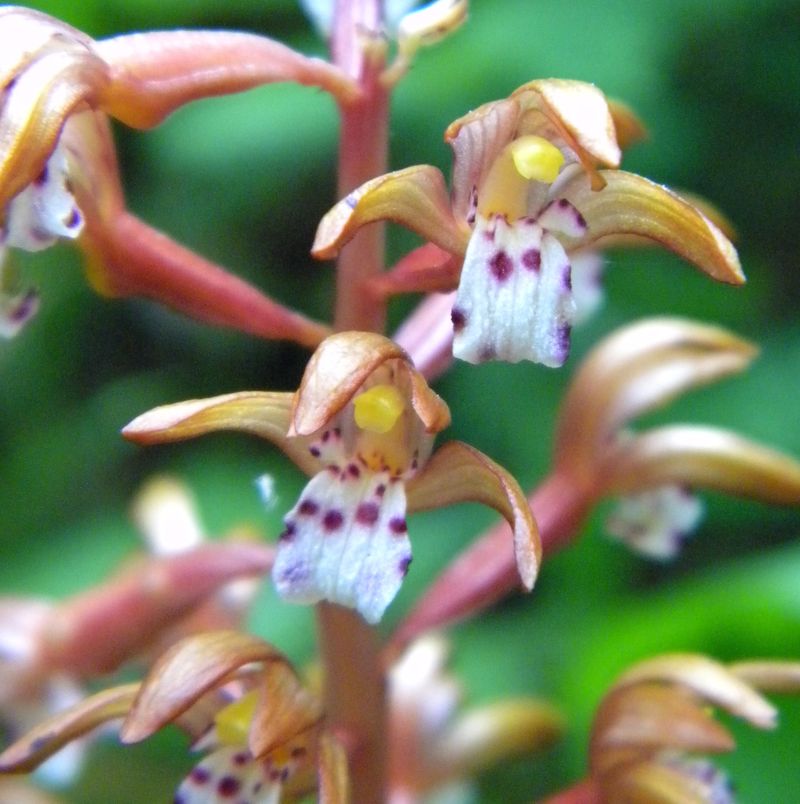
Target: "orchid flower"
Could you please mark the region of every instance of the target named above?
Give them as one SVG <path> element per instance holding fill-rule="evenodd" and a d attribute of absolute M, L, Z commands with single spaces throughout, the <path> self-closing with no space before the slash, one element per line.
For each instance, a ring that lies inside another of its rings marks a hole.
<path fill-rule="evenodd" d="M 555 434 L 553 472 L 527 499 L 539 524 L 544 553 L 549 554 L 575 540 L 588 513 L 602 498 L 618 498 L 622 507 L 611 518 L 611 531 L 631 548 L 661 561 L 675 556 L 702 513 L 694 492 L 703 488 L 777 505 L 800 505 L 800 461 L 731 431 L 706 425 L 672 424 L 633 432 L 630 428 L 637 418 L 661 408 L 680 395 L 746 369 L 758 352 L 752 344 L 720 328 L 667 317 L 648 319 L 621 328 L 597 344 L 579 368 L 562 403 Z M 432 627 L 437 627 L 480 611 L 518 588 L 514 567 L 497 548 L 508 538 L 503 525 L 489 531 L 445 569 L 397 630 L 395 641 L 401 645 Z"/>
<path fill-rule="evenodd" d="M 108 297 L 143 295 L 212 324 L 230 326 L 267 338 L 290 338 L 312 348 L 326 335 L 326 328 L 271 300 L 246 283 L 170 240 L 127 212 L 107 117 L 136 128 L 152 128 L 182 105 L 199 98 L 237 92 L 275 81 L 291 81 L 323 88 L 344 105 L 359 94 L 355 84 L 334 65 L 300 54 L 267 37 L 223 31 L 185 31 L 138 33 L 97 41 L 56 19 L 19 5 L 0 8 L 0 151 L 0 244 L 35 251 L 50 246 L 59 238 L 76 239 L 87 257 L 87 275 L 94 288 Z"/>
<path fill-rule="evenodd" d="M 447 670 L 449 647 L 445 639 L 437 635 L 428 635 L 412 643 L 390 668 L 388 675 L 390 706 L 389 803 L 396 804 L 420 799 L 471 800 L 468 781 L 481 771 L 504 759 L 547 748 L 559 738 L 563 729 L 562 716 L 549 704 L 530 698 L 506 699 L 458 712 L 463 692 L 455 676 Z"/>
<path fill-rule="evenodd" d="M 714 279 L 735 284 L 745 281 L 734 248 L 722 232 L 697 208 L 664 187 L 636 175 L 617 170 L 621 156 L 617 130 L 624 130 L 627 112 L 611 105 L 596 87 L 582 82 L 551 79 L 526 83 L 506 99 L 484 105 L 448 126 L 445 137 L 455 154 L 452 191 L 449 196 L 441 172 L 430 166 L 409 167 L 368 181 L 337 204 L 320 222 L 312 252 L 319 259 L 333 258 L 363 225 L 380 220 L 395 220 L 421 235 L 428 243 L 400 262 L 394 271 L 377 279 L 382 292 L 458 289 L 452 311 L 455 356 L 473 363 L 494 359 L 516 362 L 523 359 L 560 367 L 568 357 L 571 327 L 576 315 L 572 281 L 572 255 L 595 244 L 602 245 L 619 236 L 632 236 L 659 243 L 691 262 Z"/>
<path fill-rule="evenodd" d="M 539 562 L 538 532 L 523 495 L 513 478 L 484 454 L 464 444 L 453 441 L 432 452 L 434 436 L 450 423 L 449 409 L 412 366 L 405 352 L 385 337 L 370 333 L 345 332 L 328 337 L 312 356 L 297 393 L 244 392 L 162 406 L 138 417 L 122 431 L 126 438 L 142 443 L 176 441 L 222 429 L 247 431 L 272 441 L 312 478 L 286 518 L 272 575 L 279 594 L 289 602 L 306 603 L 328 600 L 358 610 L 368 622 L 377 622 L 399 589 L 411 561 L 411 548 L 407 533 L 406 510 L 423 510 L 468 500 L 480 501 L 498 510 L 512 524 L 516 565 L 525 588 L 532 588 Z"/>
<path fill-rule="evenodd" d="M 590 781 L 599 789 L 601 800 L 608 802 L 639 801 L 677 801 L 695 804 L 732 804 L 734 798 L 732 788 L 726 776 L 711 763 L 694 755 L 732 751 L 735 745 L 732 735 L 711 716 L 710 707 L 723 709 L 758 728 L 775 728 L 777 711 L 757 690 L 797 693 L 800 688 L 800 663 L 778 661 L 741 663 L 725 666 L 704 656 L 674 654 L 643 661 L 623 674 L 602 701 L 595 716 L 589 751 Z"/>
<path fill-rule="evenodd" d="M 205 804 L 243 796 L 254 804 L 275 804 L 285 796 L 293 798 L 319 788 L 322 800 L 344 804 L 347 799 L 347 767 L 344 751 L 337 739 L 325 729 L 319 700 L 302 685 L 287 659 L 272 646 L 255 637 L 231 631 L 215 631 L 183 639 L 160 657 L 142 684 L 130 684 L 97 693 L 42 724 L 0 754 L 0 771 L 28 771 L 74 740 L 106 722 L 125 717 L 120 733 L 124 743 L 138 742 L 173 722 L 194 738 L 194 749 L 208 752 L 179 786 L 174 800 L 183 804 Z"/>

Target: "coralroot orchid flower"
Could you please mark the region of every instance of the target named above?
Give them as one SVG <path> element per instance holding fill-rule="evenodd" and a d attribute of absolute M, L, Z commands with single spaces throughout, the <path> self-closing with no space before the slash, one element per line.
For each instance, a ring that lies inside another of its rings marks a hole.
<path fill-rule="evenodd" d="M 624 525 L 617 531 L 630 547 L 663 559 L 675 555 L 685 536 L 699 517 L 698 503 L 688 491 L 705 488 L 777 505 L 800 505 L 800 463 L 793 458 L 724 429 L 702 425 L 664 425 L 632 434 L 627 428 L 637 418 L 664 406 L 683 393 L 744 370 L 756 355 L 754 346 L 722 329 L 676 318 L 653 318 L 623 327 L 598 344 L 579 368 L 562 403 L 555 436 L 553 473 L 527 498 L 539 525 L 545 555 L 573 542 L 591 508 L 604 497 L 622 497 Z M 501 525 L 478 540 L 440 575 L 397 631 L 396 643 L 403 644 L 429 628 L 437 627 L 480 611 L 513 591 L 518 586 L 513 566 L 498 548 L 509 536 Z"/>
<path fill-rule="evenodd" d="M 447 800 L 473 799 L 462 788 L 480 772 L 502 760 L 543 749 L 553 744 L 563 732 L 562 716 L 549 704 L 530 698 L 505 699 L 458 713 L 463 691 L 456 678 L 446 670 L 450 647 L 441 636 L 427 635 L 411 644 L 391 667 L 388 676 L 390 707 L 389 803 L 400 804 L 432 795 Z"/>
<path fill-rule="evenodd" d="M 385 337 L 370 333 L 345 332 L 328 337 L 312 356 L 297 393 L 244 392 L 164 406 L 139 416 L 122 431 L 126 438 L 142 443 L 177 441 L 221 429 L 247 431 L 272 441 L 312 478 L 287 516 L 272 575 L 278 591 L 287 600 L 306 604 L 326 599 L 356 609 L 370 622 L 377 622 L 398 590 L 412 560 L 406 525 L 406 509 L 423 510 L 474 499 L 497 509 L 513 527 L 515 563 L 525 588 L 531 589 L 538 570 L 540 549 L 537 529 L 521 491 L 511 476 L 485 455 L 463 443 L 449 442 L 432 454 L 434 435 L 450 423 L 449 409 L 412 366 L 405 351 Z"/>
<path fill-rule="evenodd" d="M 88 259 L 87 273 L 95 290 L 112 297 L 140 294 L 210 323 L 234 327 L 263 337 L 292 339 L 313 347 L 326 335 L 326 328 L 274 302 L 243 281 L 176 244 L 129 213 L 125 207 L 107 115 L 136 128 L 152 128 L 180 106 L 198 98 L 238 92 L 270 82 L 291 81 L 323 88 L 344 104 L 359 94 L 355 84 L 335 66 L 303 55 L 264 36 L 220 31 L 175 31 L 125 35 L 98 42 L 53 17 L 23 7 L 7 6 L 0 8 L 0 174 L 0 243 L 33 251 L 49 246 L 58 238 L 77 238 Z"/>
<path fill-rule="evenodd" d="M 176 556 L 147 558 L 125 568 L 101 585 L 57 604 L 44 600 L 8 598 L 0 600 L 0 722 L 14 734 L 26 731 L 46 716 L 70 706 L 82 698 L 85 683 L 142 657 L 150 650 L 187 628 L 203 627 L 212 622 L 239 622 L 241 608 L 233 609 L 221 598 L 232 583 L 244 582 L 269 570 L 273 558 L 271 549 L 262 545 L 231 542 L 195 547 Z M 61 783 L 71 780 L 81 765 L 84 746 L 73 742 L 69 752 L 45 767 L 49 778 Z"/>
<path fill-rule="evenodd" d="M 726 804 L 734 801 L 732 789 L 724 774 L 707 761 L 693 756 L 697 754 L 728 752 L 736 747 L 732 735 L 711 716 L 709 707 L 721 708 L 761 729 L 774 729 L 777 711 L 756 689 L 797 693 L 800 689 L 800 663 L 775 661 L 734 664 L 727 667 L 703 656 L 675 654 L 644 661 L 630 669 L 619 678 L 598 708 L 593 726 L 589 752 L 591 782 L 598 788 L 603 802 L 652 801 L 677 801 L 695 804 Z"/>
<path fill-rule="evenodd" d="M 71 741 L 110 720 L 126 717 L 120 732 L 123 741 L 129 743 L 144 739 L 173 722 L 195 739 L 195 749 L 209 752 L 180 785 L 174 801 L 189 804 L 224 800 L 238 796 L 257 804 L 272 804 L 286 797 L 300 796 L 318 787 L 322 800 L 343 804 L 347 799 L 347 766 L 344 751 L 336 738 L 325 730 L 318 699 L 304 688 L 287 659 L 272 646 L 255 637 L 231 631 L 217 631 L 187 638 L 176 644 L 160 658 L 142 684 L 132 684 L 100 692 L 42 724 L 0 755 L 0 771 L 29 771 Z"/>
<path fill-rule="evenodd" d="M 560 367 L 567 358 L 575 305 L 571 287 L 571 253 L 619 236 L 634 236 L 659 243 L 691 262 L 714 279 L 736 284 L 744 281 L 735 250 L 723 233 L 696 207 L 660 185 L 617 169 L 621 156 L 617 135 L 628 127 L 629 112 L 620 107 L 611 108 L 600 90 L 583 82 L 548 79 L 526 83 L 505 100 L 488 103 L 448 126 L 445 137 L 455 152 L 452 193 L 449 198 L 441 172 L 430 166 L 409 167 L 368 181 L 335 206 L 320 222 L 312 252 L 318 259 L 332 258 L 365 224 L 388 219 L 407 226 L 430 242 L 400 262 L 394 272 L 377 279 L 382 291 L 458 289 L 452 313 L 455 356 L 473 363 L 496 358 L 513 362 L 525 359 Z"/>

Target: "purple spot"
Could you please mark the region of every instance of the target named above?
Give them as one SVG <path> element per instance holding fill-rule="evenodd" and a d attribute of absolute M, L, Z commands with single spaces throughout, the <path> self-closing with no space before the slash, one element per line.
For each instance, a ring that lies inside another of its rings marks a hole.
<path fill-rule="evenodd" d="M 405 518 L 401 517 L 394 517 L 389 522 L 389 528 L 392 533 L 399 536 L 405 534 L 407 531 L 407 524 Z"/>
<path fill-rule="evenodd" d="M 217 786 L 217 791 L 220 796 L 225 797 L 234 797 L 239 791 L 241 786 L 239 780 L 232 776 L 224 776 L 219 782 Z"/>
<path fill-rule="evenodd" d="M 572 291 L 571 266 L 568 262 L 562 269 L 562 285 L 566 291 Z"/>
<path fill-rule="evenodd" d="M 376 487 L 375 491 L 375 495 L 382 498 L 385 494 L 386 488 L 385 484 L 380 484 Z"/>
<path fill-rule="evenodd" d="M 48 180 L 48 168 L 46 164 L 45 166 L 37 177 L 34 181 L 35 186 L 42 187 Z"/>
<path fill-rule="evenodd" d="M 189 775 L 190 781 L 197 785 L 203 785 L 207 783 L 212 775 L 210 773 L 205 767 L 199 766 L 193 769 Z"/>
<path fill-rule="evenodd" d="M 271 781 L 276 782 L 280 780 L 282 772 L 280 769 L 274 768 L 269 771 L 269 777 Z"/>
<path fill-rule="evenodd" d="M 347 468 L 347 473 L 352 477 L 357 479 L 361 476 L 361 472 L 358 466 L 354 464 L 349 464 Z"/>
<path fill-rule="evenodd" d="M 173 799 L 173 804 L 185 804 L 186 800 L 184 796 L 180 794 L 176 794 L 176 795 Z"/>
<path fill-rule="evenodd" d="M 454 331 L 459 332 L 463 330 L 467 322 L 466 314 L 459 308 L 454 307 L 451 312 L 451 319 Z"/>
<path fill-rule="evenodd" d="M 482 231 L 482 237 L 489 242 L 494 242 L 495 238 L 495 231 L 487 229 Z"/>
<path fill-rule="evenodd" d="M 402 577 L 406 576 L 409 570 L 410 565 L 412 561 L 412 556 L 407 556 L 400 561 L 398 567 Z"/>
<path fill-rule="evenodd" d="M 569 354 L 571 337 L 571 328 L 569 324 L 563 323 L 558 326 L 556 333 L 556 340 L 558 353 L 562 362 L 566 360 Z"/>
<path fill-rule="evenodd" d="M 557 202 L 558 207 L 563 210 L 564 210 L 568 209 L 571 205 L 569 201 L 565 198 L 560 198 Z"/>
<path fill-rule="evenodd" d="M 333 433 L 333 434 L 337 439 L 341 437 L 341 429 L 337 427 L 338 428 L 334 428 Z"/>
<path fill-rule="evenodd" d="M 66 226 L 70 229 L 75 228 L 79 226 L 81 222 L 81 218 L 80 214 L 77 209 L 73 208 L 68 220 L 66 222 Z"/>
<path fill-rule="evenodd" d="M 513 263 L 505 251 L 499 251 L 490 259 L 488 265 L 491 272 L 496 279 L 500 282 L 506 281 L 510 276 L 513 270 Z"/>
<path fill-rule="evenodd" d="M 497 355 L 495 347 L 492 345 L 485 345 L 480 351 L 478 356 L 479 362 L 485 362 L 490 361 L 495 359 Z"/>
<path fill-rule="evenodd" d="M 14 309 L 9 317 L 14 323 L 19 323 L 22 321 L 27 321 L 36 310 L 36 306 L 39 302 L 39 298 L 36 294 L 33 290 L 25 294 L 25 298 L 21 300 Z"/>
<path fill-rule="evenodd" d="M 37 752 L 44 748 L 52 739 L 54 734 L 48 733 L 37 738 L 32 741 L 31 746 L 31 752 Z"/>
<path fill-rule="evenodd" d="M 319 458 L 321 454 L 321 450 L 316 446 L 312 446 L 308 448 L 310 453 L 313 457 Z"/>
<path fill-rule="evenodd" d="M 299 584 L 305 582 L 309 576 L 308 567 L 302 562 L 289 567 L 282 572 L 280 576 L 280 582 L 290 585 Z"/>
<path fill-rule="evenodd" d="M 280 534 L 279 539 L 280 542 L 291 542 L 296 534 L 296 527 L 294 523 L 290 521 L 286 521 L 284 531 Z"/>
<path fill-rule="evenodd" d="M 330 435 L 330 431 L 325 431 L 322 435 L 322 442 L 325 443 L 329 440 Z"/>
<path fill-rule="evenodd" d="M 323 526 L 328 532 L 333 532 L 341 528 L 344 521 L 344 518 L 341 512 L 336 510 L 329 510 L 325 515 L 323 519 Z"/>
<path fill-rule="evenodd" d="M 373 525 L 377 522 L 379 515 L 379 507 L 374 503 L 370 502 L 366 502 L 359 505 L 356 514 L 355 518 L 358 523 L 365 526 L 369 526 Z"/>
<path fill-rule="evenodd" d="M 315 516 L 319 509 L 319 505 L 311 499 L 305 499 L 301 501 L 298 511 L 299 514 L 303 516 Z"/>
<path fill-rule="evenodd" d="M 521 260 L 525 268 L 537 272 L 539 272 L 541 268 L 541 253 L 539 249 L 535 248 L 531 248 L 523 253 Z"/>
<path fill-rule="evenodd" d="M 247 752 L 239 752 L 232 757 L 233 761 L 235 765 L 241 766 L 245 764 L 250 761 L 251 757 Z"/>

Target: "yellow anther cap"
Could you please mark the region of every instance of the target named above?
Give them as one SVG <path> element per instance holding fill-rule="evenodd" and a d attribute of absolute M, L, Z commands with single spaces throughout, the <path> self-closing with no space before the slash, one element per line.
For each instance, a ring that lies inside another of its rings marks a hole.
<path fill-rule="evenodd" d="M 401 394 L 394 386 L 386 385 L 376 385 L 354 398 L 354 416 L 357 426 L 363 430 L 380 434 L 388 433 L 395 425 L 405 407 L 405 402 Z"/>
<path fill-rule="evenodd" d="M 556 179 L 564 161 L 564 157 L 561 151 L 551 143 L 539 136 L 529 135 L 516 139 L 510 146 L 511 155 L 515 166 L 520 175 L 526 179 L 551 183 Z"/>
<path fill-rule="evenodd" d="M 219 711 L 215 717 L 216 734 L 219 741 L 227 745 L 247 745 L 249 729 L 254 715 L 258 697 L 258 690 L 253 690 Z"/>

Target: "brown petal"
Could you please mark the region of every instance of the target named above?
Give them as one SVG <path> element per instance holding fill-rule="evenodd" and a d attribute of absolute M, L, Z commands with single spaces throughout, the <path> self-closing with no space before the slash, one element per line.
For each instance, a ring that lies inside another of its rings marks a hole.
<path fill-rule="evenodd" d="M 319 804 L 348 804 L 350 797 L 349 773 L 346 753 L 341 743 L 333 734 L 323 733 L 320 739 L 319 782 Z"/>
<path fill-rule="evenodd" d="M 345 104 L 358 96 L 358 88 L 343 71 L 329 62 L 304 55 L 271 38 L 242 32 L 181 30 L 130 34 L 115 37 L 96 43 L 96 52 L 109 64 L 112 86 L 104 99 L 103 109 L 126 124 L 136 128 L 149 128 L 156 125 L 177 108 L 199 98 L 230 94 L 270 83 L 289 81 L 322 88 Z"/>
<path fill-rule="evenodd" d="M 110 720 L 123 717 L 129 711 L 140 685 L 133 683 L 97 693 L 72 707 L 53 716 L 6 749 L 0 756 L 0 772 L 26 772 L 34 769 L 62 747 Z"/>
<path fill-rule="evenodd" d="M 253 636 L 233 631 L 217 631 L 189 637 L 176 644 L 157 661 L 144 681 L 121 731 L 121 739 L 127 743 L 137 742 L 149 736 L 167 724 L 172 722 L 208 691 L 224 682 L 238 669 L 252 662 L 278 662 L 288 665 L 286 658 L 269 644 Z"/>
<path fill-rule="evenodd" d="M 561 188 L 561 194 L 578 208 L 588 223 L 588 232 L 576 245 L 584 246 L 610 235 L 636 235 L 656 242 L 690 262 L 713 279 L 733 284 L 742 284 L 745 280 L 735 248 L 719 229 L 694 206 L 667 188 L 636 175 L 622 171 L 599 171 L 606 185 L 602 190 L 594 190 L 585 176 L 578 175 Z"/>
<path fill-rule="evenodd" d="M 367 182 L 352 192 L 332 208 L 323 218 L 318 227 L 311 254 L 319 259 L 333 259 L 362 226 L 378 221 L 389 220 L 403 225 L 452 254 L 463 256 L 469 237 L 469 228 L 453 216 L 446 184 L 439 170 L 422 164 L 380 176 Z"/>
<path fill-rule="evenodd" d="M 408 483 L 407 488 L 409 510 L 425 510 L 442 507 L 459 502 L 475 501 L 488 505 L 504 516 L 513 529 L 514 549 L 517 566 L 523 585 L 530 591 L 535 581 L 541 560 L 541 542 L 536 524 L 525 496 L 514 478 L 504 469 L 478 450 L 460 442 L 453 441 L 444 445 L 434 453 L 422 472 Z"/>
<path fill-rule="evenodd" d="M 800 501 L 800 463 L 785 455 L 728 431 L 699 425 L 676 425 L 657 428 L 622 442 L 608 454 L 598 475 L 605 492 L 625 493 L 670 483 L 709 488 L 773 504 L 797 505 Z"/>
<path fill-rule="evenodd" d="M 396 344 L 382 335 L 366 332 L 341 332 L 327 338 L 315 352 L 308 364 L 295 400 L 289 435 L 309 436 L 319 430 L 351 400 L 361 386 L 374 371 L 389 361 L 395 361 L 399 371 L 405 372 L 410 389 L 411 404 L 429 433 L 439 432 L 450 424 L 450 416 L 447 404 L 430 389 L 421 374 L 414 369 L 406 352 Z"/>
<path fill-rule="evenodd" d="M 55 147 L 65 121 L 70 114 L 83 103 L 94 103 L 108 82 L 107 66 L 81 42 L 64 40 L 54 34 L 52 38 L 59 45 L 44 50 L 34 61 L 23 66 L 22 71 L 9 76 L 4 69 L 7 89 L 0 118 L 0 209 L 4 209 L 10 200 L 38 177 Z M 14 28 L 0 25 L 2 43 L 14 38 Z"/>
<path fill-rule="evenodd" d="M 616 687 L 603 701 L 595 717 L 590 746 L 590 763 L 594 772 L 605 773 L 633 749 L 639 751 L 643 756 L 668 749 L 684 752 L 718 753 L 733 750 L 734 742 L 729 732 L 714 719 L 705 706 L 699 703 L 687 690 L 655 683 L 641 683 L 622 688 Z"/>
<path fill-rule="evenodd" d="M 428 762 L 431 776 L 429 784 L 465 777 L 470 778 L 508 758 L 541 750 L 550 746 L 560 738 L 564 729 L 564 721 L 560 713 L 550 705 L 533 699 L 522 698 L 504 700 L 468 711 L 459 718 L 436 743 Z"/>
<path fill-rule="evenodd" d="M 800 663 L 780 660 L 762 660 L 754 661 L 737 662 L 728 666 L 729 670 L 748 685 L 772 693 L 788 693 L 795 694 L 800 692 Z"/>
<path fill-rule="evenodd" d="M 619 166 L 621 153 L 616 137 L 615 123 L 605 97 L 601 91 L 591 84 L 579 81 L 558 79 L 533 80 L 516 90 L 511 97 L 519 99 L 523 115 L 531 116 L 542 115 L 553 125 L 577 155 L 597 186 L 595 165 L 600 164 L 611 167 Z M 536 130 L 526 131 L 536 134 Z"/>
<path fill-rule="evenodd" d="M 711 792 L 708 787 L 698 779 L 677 769 L 661 764 L 656 761 L 644 761 L 622 767 L 608 778 L 603 780 L 604 800 L 607 804 L 709 804 Z"/>
<path fill-rule="evenodd" d="M 273 550 L 265 545 L 242 543 L 221 543 L 206 545 L 176 556 L 150 559 L 122 572 L 101 586 L 79 595 L 55 609 L 43 634 L 42 657 L 46 664 L 78 677 L 92 677 L 115 670 L 124 662 L 133 659 L 225 585 L 239 578 L 263 575 L 272 566 Z"/>
<path fill-rule="evenodd" d="M 314 474 L 319 468 L 319 463 L 309 454 L 305 440 L 287 437 L 293 394 L 287 392 L 254 392 L 233 393 L 205 399 L 186 401 L 158 407 L 137 417 L 121 431 L 126 439 L 145 445 L 185 440 L 220 430 L 231 430 L 251 433 L 274 443 L 307 474 Z"/>
<path fill-rule="evenodd" d="M 322 717 L 322 711 L 320 701 L 306 690 L 288 663 L 276 662 L 264 667 L 262 684 L 264 689 L 255 713 L 249 735 L 249 748 L 254 758 L 261 758 L 276 748 L 286 744 L 318 725 Z"/>
<path fill-rule="evenodd" d="M 684 654 L 675 654 L 662 656 L 641 662 L 621 676 L 614 685 L 614 691 L 642 683 L 654 682 L 677 685 L 689 689 L 704 702 L 719 706 L 761 728 L 774 728 L 777 714 L 775 708 L 754 690 L 723 665 L 702 655 Z"/>
<path fill-rule="evenodd" d="M 608 99 L 608 106 L 613 120 L 616 137 L 619 146 L 623 151 L 648 137 L 648 132 L 644 124 L 627 104 L 617 99 Z"/>
<path fill-rule="evenodd" d="M 722 329 L 681 319 L 653 318 L 632 324 L 618 330 L 595 347 L 579 369 L 564 400 L 557 430 L 555 454 L 560 465 L 566 467 L 577 477 L 586 476 L 593 481 L 597 462 L 618 429 L 636 417 L 660 407 L 687 390 L 709 383 L 745 368 L 757 353 L 753 346 Z"/>

